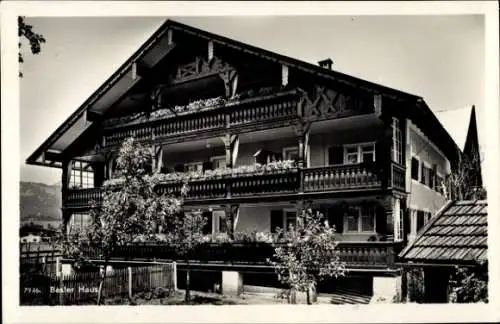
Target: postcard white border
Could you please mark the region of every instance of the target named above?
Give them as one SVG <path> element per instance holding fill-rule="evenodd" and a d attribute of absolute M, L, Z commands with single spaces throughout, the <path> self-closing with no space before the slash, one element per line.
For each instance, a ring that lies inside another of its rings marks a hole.
<path fill-rule="evenodd" d="M 2 125 L 2 243 L 3 273 L 2 286 L 4 317 L 5 323 L 47 323 L 116 322 L 120 323 L 143 322 L 181 322 L 185 323 L 204 322 L 230 323 L 243 322 L 371 322 L 419 322 L 496 321 L 500 320 L 498 291 L 499 293 L 498 244 L 497 233 L 499 218 L 498 184 L 500 179 L 498 172 L 499 162 L 499 102 L 498 9 L 496 1 L 405 2 L 243 2 L 167 2 L 99 1 L 89 2 L 55 1 L 10 1 L 1 3 L 1 43 Z M 488 191 L 489 230 L 489 234 L 490 303 L 486 305 L 417 305 L 413 304 L 352 306 L 307 305 L 257 306 L 177 306 L 173 307 L 149 306 L 134 307 L 126 306 L 98 307 L 19 307 L 18 263 L 17 236 L 19 217 L 19 91 L 17 53 L 17 15 L 46 17 L 87 16 L 152 16 L 279 15 L 452 15 L 457 14 L 485 14 L 486 34 L 486 98 L 488 141 L 485 145 L 485 184 Z"/>

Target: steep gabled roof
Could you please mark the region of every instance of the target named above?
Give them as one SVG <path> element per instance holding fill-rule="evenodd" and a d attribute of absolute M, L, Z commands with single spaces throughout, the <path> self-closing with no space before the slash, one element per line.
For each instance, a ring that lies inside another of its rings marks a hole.
<path fill-rule="evenodd" d="M 417 118 L 430 118 L 429 129 L 437 132 L 435 137 L 449 144 L 453 142 L 450 136 L 424 102 L 421 97 L 361 79 L 282 55 L 202 30 L 173 21 L 167 20 L 139 49 L 60 126 L 28 158 L 26 162 L 30 164 L 60 167 L 60 163 L 54 163 L 63 151 L 73 143 L 87 130 L 92 126 L 93 122 L 86 117 L 91 109 L 99 109 L 101 114 L 105 112 L 110 98 L 117 98 L 125 94 L 138 80 L 133 68 L 136 62 L 151 68 L 163 57 L 169 53 L 168 30 L 178 31 L 214 41 L 239 50 L 304 71 L 315 74 L 317 76 L 356 86 L 375 93 L 380 93 L 384 95 L 414 102 L 420 101 L 425 104 L 418 107 Z M 455 150 L 451 144 L 449 152 Z"/>
<path fill-rule="evenodd" d="M 428 224 L 421 229 L 414 241 L 407 246 L 399 255 L 403 262 L 410 262 L 436 264 L 442 263 L 453 264 L 472 264 L 479 262 L 487 261 L 487 202 L 483 200 L 477 201 L 459 201 L 449 203 L 430 220 Z"/>

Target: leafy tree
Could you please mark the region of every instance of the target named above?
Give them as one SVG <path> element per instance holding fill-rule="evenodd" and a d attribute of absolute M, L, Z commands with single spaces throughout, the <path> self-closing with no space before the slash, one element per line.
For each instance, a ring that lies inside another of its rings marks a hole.
<path fill-rule="evenodd" d="M 169 224 L 166 228 L 165 234 L 169 243 L 175 245 L 177 252 L 182 256 L 186 262 L 186 281 L 185 302 L 189 303 L 191 299 L 190 290 L 190 264 L 189 262 L 190 252 L 203 242 L 203 228 L 206 223 L 206 219 L 202 215 L 201 211 L 194 211 L 192 212 L 180 213 L 174 218 L 174 222 Z"/>
<path fill-rule="evenodd" d="M 460 267 L 456 267 L 456 272 L 451 277 L 449 283 L 450 290 L 449 299 L 450 303 L 467 303 L 488 302 L 488 273 L 486 265 L 481 265 L 476 269 L 471 269 Z"/>
<path fill-rule="evenodd" d="M 281 238 L 274 244 L 275 250 L 273 258 L 268 260 L 273 266 L 280 281 L 288 287 L 280 294 L 287 296 L 290 303 L 296 304 L 296 292 L 305 292 L 307 295 L 307 303 L 312 304 L 310 292 L 315 290 L 318 282 L 324 278 L 344 276 L 345 272 L 345 265 L 340 260 L 336 250 L 337 243 L 335 240 L 335 228 L 329 226 L 328 222 L 323 219 L 323 215 L 319 212 L 315 213 L 310 209 L 300 211 L 302 212 L 298 215 L 296 225 L 291 225 L 288 230 L 278 229 L 277 236 Z"/>
<path fill-rule="evenodd" d="M 69 233 L 64 241 L 63 249 L 65 253 L 76 260 L 76 266 L 86 262 L 87 257 L 99 255 L 104 267 L 100 280 L 98 293 L 97 304 L 101 304 L 102 290 L 106 276 L 106 268 L 117 248 L 136 242 L 153 241 L 161 241 L 162 237 L 158 233 L 158 227 L 170 224 L 180 214 L 182 206 L 182 197 L 178 198 L 157 194 L 154 190 L 154 183 L 149 173 L 152 157 L 152 150 L 135 142 L 132 137 L 124 142 L 120 149 L 117 161 L 117 176 L 123 180 L 120 186 L 105 185 L 105 189 L 102 206 L 91 208 L 92 223 L 81 230 Z"/>
<path fill-rule="evenodd" d="M 22 46 L 21 39 L 23 37 L 27 39 L 29 43 L 32 54 L 36 54 L 40 53 L 41 49 L 41 44 L 45 43 L 46 41 L 43 35 L 35 33 L 32 25 L 26 24 L 25 17 L 19 16 L 18 19 L 18 35 L 20 39 L 18 44 L 19 48 L 18 59 L 19 63 L 23 63 L 24 59 L 21 50 Z M 19 76 L 22 77 L 23 76 L 22 72 L 19 72 Z"/>

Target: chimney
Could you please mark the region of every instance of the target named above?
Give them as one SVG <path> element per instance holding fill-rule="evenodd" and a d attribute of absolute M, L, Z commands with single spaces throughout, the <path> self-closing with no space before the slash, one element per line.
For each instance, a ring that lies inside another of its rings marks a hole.
<path fill-rule="evenodd" d="M 329 70 L 332 70 L 332 66 L 333 62 L 329 57 L 328 59 L 322 60 L 318 62 L 319 66 L 323 68 L 325 68 Z"/>

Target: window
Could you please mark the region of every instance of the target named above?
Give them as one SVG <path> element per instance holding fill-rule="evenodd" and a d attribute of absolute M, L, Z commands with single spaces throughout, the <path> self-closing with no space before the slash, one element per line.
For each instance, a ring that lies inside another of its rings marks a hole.
<path fill-rule="evenodd" d="M 203 163 L 199 162 L 195 162 L 191 163 L 186 163 L 185 166 L 185 171 L 187 172 L 191 172 L 202 171 L 203 169 Z"/>
<path fill-rule="evenodd" d="M 394 240 L 397 241 L 401 241 L 403 238 L 403 211 L 401 208 L 399 199 L 395 199 L 394 204 L 394 211 L 393 209 L 394 217 Z"/>
<path fill-rule="evenodd" d="M 393 137 L 392 150 L 393 152 L 392 157 L 395 162 L 399 164 L 403 164 L 403 151 L 402 134 L 399 120 L 398 119 L 393 117 L 393 122 L 392 126 L 393 132 Z"/>
<path fill-rule="evenodd" d="M 295 225 L 296 223 L 296 211 L 284 211 L 284 216 L 285 214 L 284 221 L 284 228 L 288 229 L 290 225 Z"/>
<path fill-rule="evenodd" d="M 418 210 L 417 213 L 417 218 L 416 231 L 418 232 L 425 224 L 425 216 L 423 211 Z"/>
<path fill-rule="evenodd" d="M 70 188 L 76 188 L 81 189 L 94 187 L 94 174 L 92 168 L 86 163 L 78 161 L 73 161 L 73 164 L 71 172 L 70 184 Z"/>
<path fill-rule="evenodd" d="M 356 233 L 360 233 L 365 232 L 371 233 L 375 232 L 375 208 L 372 206 L 365 206 L 361 207 L 354 207 L 347 215 L 344 226 L 347 232 Z"/>
<path fill-rule="evenodd" d="M 283 159 L 286 160 L 291 160 L 298 161 L 299 154 L 299 150 L 298 147 L 289 147 L 287 148 L 283 148 Z"/>
<path fill-rule="evenodd" d="M 77 231 L 75 232 L 80 231 L 84 228 L 90 225 L 91 225 L 92 219 L 90 214 L 86 213 L 75 213 L 71 216 L 70 227 L 70 232 Z"/>
<path fill-rule="evenodd" d="M 432 177 L 432 169 L 428 167 L 424 164 L 422 162 L 421 169 L 421 183 L 428 186 L 432 188 L 431 183 L 432 185 L 431 175 Z"/>
<path fill-rule="evenodd" d="M 226 167 L 226 157 L 224 156 L 215 156 L 210 159 L 212 163 L 213 169 L 225 169 Z"/>
<path fill-rule="evenodd" d="M 344 146 L 344 164 L 356 164 L 364 162 L 371 162 L 375 161 L 375 146 L 372 142 L 368 144 L 354 145 L 348 145 Z"/>
<path fill-rule="evenodd" d="M 428 169 L 429 179 L 429 184 L 428 184 L 431 189 L 434 189 L 435 187 L 435 173 L 433 169 Z"/>
<path fill-rule="evenodd" d="M 419 161 L 417 158 L 413 157 L 412 157 L 411 164 L 411 171 L 412 179 L 416 180 L 417 182 L 419 179 Z"/>
<path fill-rule="evenodd" d="M 374 144 L 368 144 L 370 145 L 365 145 L 361 146 L 361 162 L 366 162 L 375 161 L 375 149 Z"/>

